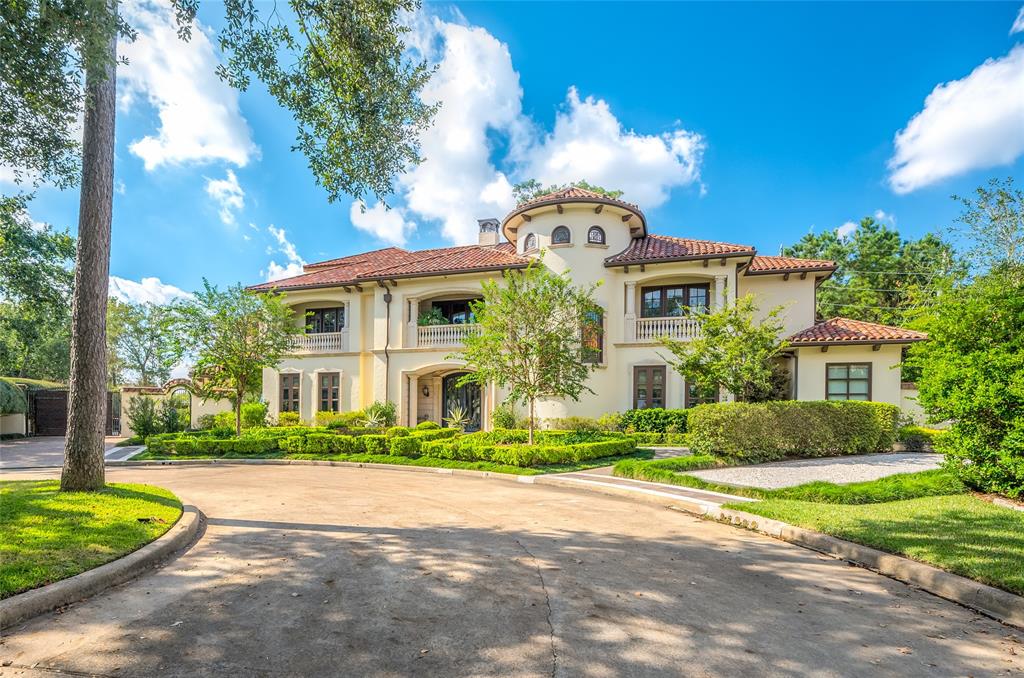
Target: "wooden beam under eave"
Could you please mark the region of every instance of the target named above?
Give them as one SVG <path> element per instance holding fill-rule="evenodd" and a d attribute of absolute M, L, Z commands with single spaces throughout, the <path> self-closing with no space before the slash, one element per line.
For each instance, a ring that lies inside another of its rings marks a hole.
<path fill-rule="evenodd" d="M 632 218 L 632 214 L 626 214 L 621 217 L 622 222 L 628 222 Z"/>
<path fill-rule="evenodd" d="M 876 344 L 872 345 L 872 351 L 876 351 L 874 352 L 880 351 L 881 347 L 881 344 Z"/>
<path fill-rule="evenodd" d="M 822 346 L 821 347 L 821 351 L 822 353 L 826 353 L 828 350 L 828 346 L 826 345 Z"/>
<path fill-rule="evenodd" d="M 641 273 L 645 272 L 646 270 L 645 264 L 640 264 L 640 269 Z"/>
<path fill-rule="evenodd" d="M 629 267 L 628 265 L 623 267 L 623 272 L 626 274 L 630 273 L 629 272 Z"/>
<path fill-rule="evenodd" d="M 556 205 L 557 212 L 558 214 L 562 214 L 564 212 L 564 208 L 562 204 L 557 204 L 559 205 Z"/>
<path fill-rule="evenodd" d="M 530 222 L 533 218 L 529 215 L 524 213 L 525 214 L 520 215 L 523 219 L 526 222 Z"/>
<path fill-rule="evenodd" d="M 595 214 L 599 214 L 602 212 L 603 208 L 603 204 L 599 204 L 595 209 Z"/>
<path fill-rule="evenodd" d="M 800 280 L 805 280 L 807 276 L 807 271 L 803 271 L 800 275 Z"/>
<path fill-rule="evenodd" d="M 727 259 L 724 257 L 723 256 L 720 260 L 720 266 L 724 267 L 725 266 L 726 266 Z"/>
<path fill-rule="evenodd" d="M 702 262 L 702 266 L 705 268 L 708 268 L 709 264 L 709 260 L 705 258 Z"/>
<path fill-rule="evenodd" d="M 787 272 L 785 274 L 784 272 L 783 279 L 784 281 L 788 281 L 791 273 Z"/>

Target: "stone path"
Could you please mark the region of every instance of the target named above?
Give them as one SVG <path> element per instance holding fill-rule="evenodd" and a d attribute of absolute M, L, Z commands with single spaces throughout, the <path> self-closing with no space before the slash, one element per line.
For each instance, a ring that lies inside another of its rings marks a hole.
<path fill-rule="evenodd" d="M 942 455 L 927 453 L 887 453 L 878 454 L 796 460 L 755 465 L 698 471 L 689 474 L 709 481 L 770 489 L 792 486 L 814 481 L 824 481 L 841 484 L 874 480 L 894 474 L 916 472 L 937 468 L 941 465 Z"/>

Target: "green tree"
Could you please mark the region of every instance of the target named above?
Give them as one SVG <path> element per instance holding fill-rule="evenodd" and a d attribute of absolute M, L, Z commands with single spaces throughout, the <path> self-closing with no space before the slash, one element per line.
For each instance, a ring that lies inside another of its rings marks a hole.
<path fill-rule="evenodd" d="M 115 349 L 125 369 L 132 374 L 139 385 L 154 385 L 166 382 L 173 368 L 183 357 L 184 348 L 176 339 L 176 313 L 172 307 L 148 303 L 127 305 L 123 317 L 123 324 Z"/>
<path fill-rule="evenodd" d="M 1004 181 L 994 178 L 990 180 L 987 187 L 976 188 L 974 199 L 952 196 L 965 207 L 954 230 L 967 239 L 971 244 L 967 254 L 973 264 L 983 269 L 1007 266 L 1019 268 L 1024 267 L 1024 191 L 1015 187 L 1012 176 Z"/>
<path fill-rule="evenodd" d="M 779 317 L 783 309 L 777 306 L 759 319 L 757 304 L 751 294 L 737 299 L 735 303 L 700 315 L 702 329 L 699 337 L 685 342 L 662 336 L 659 341 L 673 356 L 666 361 L 689 383 L 694 383 L 700 391 L 716 391 L 721 388 L 741 397 L 745 395 L 756 400 L 777 396 L 778 370 L 774 361 L 787 344 L 779 339 L 783 326 Z"/>
<path fill-rule="evenodd" d="M 19 376 L 64 381 L 68 379 L 70 308 L 68 303 L 73 278 L 72 265 L 75 248 L 74 238 L 66 231 L 58 231 L 47 225 L 34 225 L 28 215 L 24 197 L 0 198 L 0 373 Z"/>
<path fill-rule="evenodd" d="M 952 421 L 947 433 L 936 440 L 937 450 L 946 454 L 946 465 L 970 485 L 983 491 L 1003 493 L 1011 497 L 1024 497 L 1024 268 L 1005 267 L 984 275 L 940 298 L 920 324 L 929 332 L 929 340 L 914 346 L 909 359 L 919 370 L 919 402 L 933 421 Z"/>
<path fill-rule="evenodd" d="M 471 370 L 459 383 L 472 382 L 482 385 L 492 383 L 509 390 L 508 400 L 529 404 L 529 444 L 534 442 L 536 401 L 542 398 L 570 398 L 576 401 L 584 391 L 591 390 L 585 385 L 596 362 L 591 342 L 584 340 L 600 332 L 600 309 L 593 300 L 594 285 L 580 288 L 574 286 L 568 274 L 555 274 L 539 262 L 533 262 L 526 270 L 505 272 L 502 282 L 491 280 L 482 282 L 483 299 L 472 304 L 472 310 L 480 329 L 479 334 L 467 336 L 463 351 L 452 355 L 465 361 Z"/>
<path fill-rule="evenodd" d="M 963 279 L 965 268 L 956 256 L 952 246 L 934 234 L 928 234 L 917 240 L 908 240 L 901 237 L 898 231 L 870 217 L 865 217 L 854 231 L 843 239 L 834 231 L 817 234 L 809 233 L 794 245 L 783 249 L 784 256 L 834 260 L 838 266 L 836 272 L 818 288 L 817 303 L 819 315 L 826 318 L 840 316 L 871 322 L 900 326 L 910 323 L 913 309 L 930 304 L 938 295 L 946 281 Z"/>
<path fill-rule="evenodd" d="M 125 383 L 126 375 L 126 365 L 119 352 L 118 345 L 125 333 L 131 306 L 115 297 L 109 297 L 108 301 L 106 322 L 108 386 L 115 387 Z"/>
<path fill-rule="evenodd" d="M 513 194 L 518 205 L 538 197 L 574 186 L 582 189 L 591 191 L 612 199 L 617 199 L 622 196 L 623 190 L 610 190 L 583 180 L 579 180 L 568 184 L 552 184 L 546 187 L 535 179 L 529 179 L 513 185 Z"/>
<path fill-rule="evenodd" d="M 118 37 L 132 40 L 135 31 L 117 14 L 118 0 L 24 0 L 0 3 L 0 141 L 0 162 L 14 168 L 18 181 L 50 181 L 62 187 L 74 184 L 81 149 L 81 191 L 71 327 L 71 369 L 68 424 L 62 490 L 95 490 L 103 487 L 103 395 L 108 375 L 105 329 L 113 190 L 116 44 Z M 370 191 L 379 197 L 391 192 L 394 176 L 419 161 L 418 135 L 432 118 L 433 108 L 424 105 L 416 96 L 431 73 L 423 63 L 410 62 L 404 55 L 402 15 L 418 8 L 416 0 L 364 2 L 357 0 L 290 0 L 291 17 L 274 6 L 260 10 L 249 0 L 225 0 L 225 21 L 217 39 L 227 60 L 218 73 L 232 85 L 245 90 L 254 75 L 293 116 L 298 126 L 296 147 L 306 155 L 314 176 L 333 202 L 344 192 L 358 196 Z M 189 38 L 199 0 L 171 0 L 183 40 Z M 73 123 L 84 110 L 82 145 L 76 141 Z"/>
<path fill-rule="evenodd" d="M 193 373 L 198 376 L 201 394 L 204 398 L 217 398 L 229 393 L 234 405 L 236 433 L 241 433 L 241 408 L 246 395 L 255 395 L 261 384 L 263 368 L 276 368 L 284 357 L 293 349 L 296 337 L 303 329 L 295 323 L 293 312 L 279 295 L 249 293 L 239 285 L 221 291 L 204 280 L 204 290 L 196 293 L 194 300 L 182 303 L 177 310 L 180 327 L 178 335 L 183 347 L 196 355 Z"/>

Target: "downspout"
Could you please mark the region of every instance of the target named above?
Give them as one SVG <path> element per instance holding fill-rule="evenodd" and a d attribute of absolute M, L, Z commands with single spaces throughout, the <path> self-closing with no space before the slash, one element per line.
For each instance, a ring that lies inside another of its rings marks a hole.
<path fill-rule="evenodd" d="M 383 297 L 386 307 L 386 318 L 385 341 L 384 354 L 385 352 L 385 402 L 389 402 L 389 384 L 390 380 L 389 367 L 390 317 L 390 304 L 393 298 L 389 288 L 382 282 L 378 280 L 378 284 L 386 290 Z"/>

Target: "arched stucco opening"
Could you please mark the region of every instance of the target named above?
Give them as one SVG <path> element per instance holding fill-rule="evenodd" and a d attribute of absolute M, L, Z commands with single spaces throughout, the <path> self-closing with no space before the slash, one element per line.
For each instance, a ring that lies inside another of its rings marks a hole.
<path fill-rule="evenodd" d="M 466 431 L 488 429 L 490 413 L 493 409 L 494 389 L 490 386 L 467 385 L 459 386 L 456 381 L 469 371 L 463 363 L 451 362 L 425 366 L 421 368 L 404 372 L 402 376 L 402 394 L 400 424 L 414 426 L 425 421 L 431 421 L 445 426 L 445 419 L 457 405 L 465 410 L 470 421 Z"/>

